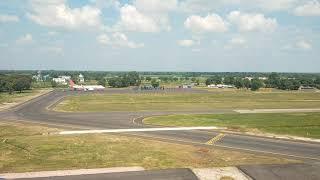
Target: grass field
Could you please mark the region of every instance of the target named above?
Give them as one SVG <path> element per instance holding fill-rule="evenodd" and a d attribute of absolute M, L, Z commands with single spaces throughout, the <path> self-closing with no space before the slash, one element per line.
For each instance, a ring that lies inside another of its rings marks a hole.
<path fill-rule="evenodd" d="M 11 94 L 5 93 L 0 93 L 0 110 L 6 108 L 10 107 L 12 105 L 16 104 L 21 103 L 30 99 L 34 98 L 34 97 L 39 95 L 50 91 L 50 89 L 36 89 L 34 90 L 30 90 L 24 91 L 21 93 L 16 92 L 10 95 Z"/>
<path fill-rule="evenodd" d="M 209 148 L 175 144 L 124 136 L 104 134 L 96 135 L 66 136 L 48 134 L 48 132 L 54 132 L 58 129 L 51 129 L 28 124 L 10 124 L 0 121 L 0 173 L 13 172 L 20 172 L 85 168 L 115 167 L 130 166 L 141 166 L 148 169 L 177 168 L 182 167 L 205 167 L 230 166 L 242 164 L 270 164 L 296 162 L 296 161 L 274 157 L 270 157 L 214 148 Z"/>
<path fill-rule="evenodd" d="M 204 93 L 174 93 L 124 94 L 100 94 L 69 97 L 63 102 L 56 107 L 56 110 L 61 111 L 73 111 L 78 112 L 85 111 L 89 112 L 110 111 L 189 111 L 209 111 L 215 109 L 239 109 L 275 108 L 320 108 L 320 93 L 312 92 L 255 92 L 236 90 L 234 91 L 219 91 Z"/>
<path fill-rule="evenodd" d="M 320 139 L 320 113 L 285 113 L 280 114 L 222 114 L 212 115 L 177 115 L 161 116 L 146 118 L 143 123 L 158 125 L 169 126 L 213 126 L 226 127 L 233 130 L 258 132 L 256 131 L 279 134 L 290 135 L 312 138 L 316 138 Z"/>

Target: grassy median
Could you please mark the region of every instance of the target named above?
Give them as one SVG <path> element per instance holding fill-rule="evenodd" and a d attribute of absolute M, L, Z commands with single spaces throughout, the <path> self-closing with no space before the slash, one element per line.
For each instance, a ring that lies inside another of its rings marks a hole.
<path fill-rule="evenodd" d="M 59 130 L 28 124 L 8 124 L 0 121 L 0 173 L 11 172 L 19 172 L 51 170 L 110 167 L 133 166 L 141 166 L 148 169 L 175 168 L 184 167 L 203 167 L 230 166 L 244 164 L 268 164 L 297 162 L 281 158 L 258 155 L 214 148 L 197 147 L 189 145 L 182 145 L 138 138 L 112 134 L 88 135 L 74 135 L 66 136 L 50 134 Z"/>
<path fill-rule="evenodd" d="M 146 118 L 143 123 L 150 124 L 168 126 L 213 126 L 226 127 L 233 130 L 245 131 L 274 133 L 276 134 L 291 135 L 312 138 L 316 138 L 320 139 L 320 113 L 280 113 L 276 114 L 219 114 L 197 115 L 179 115 L 159 116 Z"/>
<path fill-rule="evenodd" d="M 235 90 L 233 91 L 220 91 L 204 93 L 149 93 L 145 94 L 141 93 L 133 94 L 91 94 L 69 97 L 55 108 L 56 110 L 61 111 L 86 112 L 121 111 L 209 111 L 215 109 L 247 109 L 251 108 L 255 109 L 260 108 L 320 108 L 320 93 L 312 92 L 256 92 Z"/>
<path fill-rule="evenodd" d="M 0 110 L 8 108 L 13 106 L 31 99 L 35 97 L 48 92 L 52 90 L 50 89 L 36 89 L 32 90 L 26 90 L 20 93 L 21 92 L 15 92 L 12 94 L 10 94 L 6 92 L 1 92 L 0 95 Z"/>

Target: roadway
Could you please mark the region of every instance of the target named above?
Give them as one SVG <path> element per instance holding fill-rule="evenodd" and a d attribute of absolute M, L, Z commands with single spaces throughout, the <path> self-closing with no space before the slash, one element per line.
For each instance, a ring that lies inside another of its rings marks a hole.
<path fill-rule="evenodd" d="M 119 129 L 142 128 L 150 128 L 154 126 L 144 125 L 141 120 L 144 116 L 161 115 L 179 113 L 190 113 L 194 114 L 201 113 L 232 113 L 232 110 L 215 110 L 203 112 L 177 112 L 173 111 L 169 112 L 110 112 L 88 113 L 83 112 L 79 113 L 61 112 L 52 111 L 51 109 L 65 97 L 69 95 L 78 95 L 78 92 L 63 91 L 57 90 L 34 99 L 18 106 L 8 111 L 0 112 L 0 117 L 10 119 L 27 121 L 40 123 L 69 130 L 72 129 L 82 130 L 105 129 Z M 167 131 L 145 132 L 126 133 L 126 134 L 139 136 L 161 140 L 186 144 L 191 144 L 203 146 L 212 146 L 255 153 L 259 153 L 277 156 L 282 156 L 302 160 L 307 163 L 320 164 L 320 143 L 314 143 L 277 139 L 240 134 L 228 133 L 224 132 L 222 138 L 214 139 L 222 133 L 216 130 L 193 130 L 189 131 Z M 135 93 L 129 90 L 107 90 L 107 93 Z M 211 139 L 213 143 L 208 143 Z"/>

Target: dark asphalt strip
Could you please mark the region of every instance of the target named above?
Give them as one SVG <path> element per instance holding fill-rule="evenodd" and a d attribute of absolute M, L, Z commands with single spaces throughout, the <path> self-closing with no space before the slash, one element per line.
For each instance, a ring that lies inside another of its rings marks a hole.
<path fill-rule="evenodd" d="M 53 91 L 55 92 L 47 94 L 15 108 L 13 112 L 9 115 L 12 116 L 12 113 L 19 119 L 44 123 L 66 127 L 73 127 L 87 129 L 114 129 L 141 128 L 141 125 L 133 123 L 132 119 L 144 116 L 167 114 L 169 112 L 116 112 L 94 113 L 66 113 L 50 111 L 46 108 L 67 95 L 77 94 L 74 92 Z M 247 150 L 251 152 L 262 152 L 274 154 L 288 155 L 292 157 L 297 156 L 303 159 L 304 156 L 307 161 L 311 158 L 316 159 L 320 159 L 320 143 L 294 143 L 293 141 L 281 140 L 243 135 L 237 135 L 225 133 L 228 134 L 216 144 L 222 147 L 224 146 L 230 148 Z M 149 133 L 153 136 L 164 137 L 173 140 L 183 140 L 193 142 L 204 143 L 214 137 L 219 132 L 212 132 L 189 131 L 185 132 L 155 132 Z M 137 122 L 140 123 L 141 119 L 138 119 Z M 212 111 L 217 113 L 220 111 Z M 194 114 L 198 112 L 190 112 Z M 147 128 L 153 126 L 145 126 Z"/>

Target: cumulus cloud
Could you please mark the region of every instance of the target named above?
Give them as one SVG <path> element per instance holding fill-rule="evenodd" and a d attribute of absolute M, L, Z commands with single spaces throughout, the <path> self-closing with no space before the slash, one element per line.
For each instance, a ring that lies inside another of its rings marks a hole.
<path fill-rule="evenodd" d="M 196 45 L 194 44 L 198 44 L 193 40 L 185 39 L 187 40 L 180 40 L 178 41 L 178 45 L 185 47 L 190 47 Z"/>
<path fill-rule="evenodd" d="M 231 23 L 236 25 L 240 31 L 256 31 L 267 32 L 271 32 L 275 30 L 278 24 L 277 25 L 277 20 L 274 18 L 268 18 L 263 15 L 264 14 L 250 13 L 243 13 L 239 11 L 234 11 L 230 12 L 227 18 Z"/>
<path fill-rule="evenodd" d="M 145 12 L 160 13 L 164 13 L 175 10 L 177 6 L 178 2 L 177 0 L 135 0 L 133 3 L 136 8 L 140 11 Z"/>
<path fill-rule="evenodd" d="M 97 37 L 97 41 L 101 44 L 105 45 L 109 45 L 113 47 L 122 47 L 135 48 L 139 48 L 144 47 L 144 44 L 140 43 L 136 43 L 128 40 L 127 36 L 125 34 L 118 32 L 111 34 L 111 37 L 110 37 L 106 34 L 102 34 Z"/>
<path fill-rule="evenodd" d="M 101 18 L 101 13 L 100 9 L 88 5 L 78 8 L 72 8 L 68 6 L 65 0 L 50 0 L 46 1 L 40 0 L 31 0 L 31 8 L 32 6 L 31 12 L 27 13 L 27 16 L 33 21 L 38 24 L 43 26 L 54 27 L 58 27 L 68 29 L 74 29 L 86 27 L 102 27 Z"/>
<path fill-rule="evenodd" d="M 214 14 L 210 14 L 205 17 L 203 17 L 195 15 L 189 16 L 184 23 L 184 26 L 188 29 L 195 33 L 217 32 L 226 32 L 228 29 L 227 24 L 219 15 L 212 13 Z"/>
<path fill-rule="evenodd" d="M 25 35 L 17 39 L 16 42 L 19 44 L 24 44 L 33 42 L 33 38 L 31 34 L 25 34 Z"/>
<path fill-rule="evenodd" d="M 119 27 L 128 31 L 148 32 L 155 32 L 160 31 L 160 28 L 155 20 L 150 17 L 143 14 L 137 10 L 135 6 L 130 5 L 126 5 L 120 8 L 120 21 L 118 25 Z"/>
<path fill-rule="evenodd" d="M 179 9 L 182 11 L 191 13 L 202 12 L 206 12 L 215 10 L 220 9 L 225 7 L 236 6 L 240 6 L 242 10 L 243 9 L 249 10 L 255 9 L 259 9 L 267 11 L 276 11 L 287 10 L 295 6 L 299 0 L 183 0 L 185 1 L 180 1 L 179 5 Z"/>
<path fill-rule="evenodd" d="M 309 1 L 303 5 L 299 6 L 294 10 L 294 14 L 298 16 L 320 16 L 320 2 L 315 0 L 311 1 Z"/>
<path fill-rule="evenodd" d="M 126 31 L 147 32 L 158 32 L 163 30 L 168 31 L 171 29 L 169 20 L 168 13 L 176 8 L 177 0 L 169 0 L 165 1 L 159 0 L 135 0 L 132 5 L 126 4 L 120 8 L 120 20 L 116 26 L 116 28 Z"/>
<path fill-rule="evenodd" d="M 16 22 L 20 21 L 19 20 L 19 17 L 17 16 L 12 15 L 0 14 L 0 23 Z"/>

